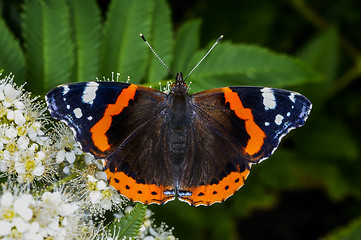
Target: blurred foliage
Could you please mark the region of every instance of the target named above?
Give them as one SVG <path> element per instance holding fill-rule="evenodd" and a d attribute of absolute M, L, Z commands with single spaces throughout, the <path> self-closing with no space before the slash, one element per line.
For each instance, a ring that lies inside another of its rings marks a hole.
<path fill-rule="evenodd" d="M 356 0 L 334 1 L 279 0 L 275 1 L 260 0 L 250 1 L 169 1 L 161 0 L 141 1 L 119 0 L 106 1 L 84 0 L 0 0 L 0 69 L 4 69 L 3 75 L 13 71 L 17 81 L 29 83 L 25 86 L 35 93 L 43 95 L 51 88 L 62 83 L 93 80 L 97 77 L 110 77 L 111 72 L 119 72 L 121 82 L 131 76 L 131 82 L 158 87 L 158 82 L 165 83 L 169 78 L 167 72 L 139 37 L 142 32 L 158 54 L 170 68 L 172 72 L 181 71 L 186 75 L 222 33 L 225 37 L 222 41 L 188 79 L 192 92 L 223 86 L 236 85 L 260 85 L 286 88 L 299 91 L 310 99 L 314 106 L 306 126 L 289 134 L 275 153 L 269 160 L 254 166 L 245 186 L 225 202 L 208 207 L 193 208 L 176 200 L 163 206 L 150 206 L 157 213 L 156 218 L 175 228 L 174 233 L 182 239 L 319 239 L 361 239 L 361 159 L 360 154 L 361 136 L 361 97 L 360 93 L 361 57 L 361 34 L 358 30 L 361 23 L 361 2 Z"/>

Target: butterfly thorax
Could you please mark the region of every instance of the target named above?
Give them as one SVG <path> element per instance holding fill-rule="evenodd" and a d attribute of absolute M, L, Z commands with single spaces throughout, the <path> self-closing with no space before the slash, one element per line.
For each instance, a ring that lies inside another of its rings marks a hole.
<path fill-rule="evenodd" d="M 186 152 L 189 140 L 189 136 L 188 132 L 190 129 L 191 117 L 192 109 L 191 98 L 187 90 L 187 86 L 184 82 L 182 75 L 182 73 L 178 73 L 175 83 L 173 83 L 171 91 L 168 97 L 169 109 L 167 114 L 169 119 L 168 124 L 168 129 L 169 147 L 170 155 L 172 160 L 175 164 L 179 164 L 183 162 Z"/>

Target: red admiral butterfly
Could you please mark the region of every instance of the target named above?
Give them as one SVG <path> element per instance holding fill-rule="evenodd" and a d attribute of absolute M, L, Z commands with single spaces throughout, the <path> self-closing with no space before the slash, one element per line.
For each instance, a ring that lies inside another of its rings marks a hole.
<path fill-rule="evenodd" d="M 105 170 L 110 184 L 121 194 L 131 200 L 148 204 L 162 204 L 177 198 L 193 206 L 208 205 L 223 201 L 232 195 L 242 186 L 250 171 L 251 165 L 259 162 L 269 157 L 277 147 L 282 137 L 291 130 L 304 124 L 311 110 L 311 102 L 300 94 L 285 90 L 263 87 L 227 87 L 209 90 L 190 95 L 181 73 L 178 73 L 169 94 L 150 88 L 132 84 L 116 82 L 89 82 L 65 84 L 51 90 L 45 97 L 52 117 L 63 121 L 74 130 L 77 139 L 84 151 L 90 153 L 96 158 L 106 158 Z"/>

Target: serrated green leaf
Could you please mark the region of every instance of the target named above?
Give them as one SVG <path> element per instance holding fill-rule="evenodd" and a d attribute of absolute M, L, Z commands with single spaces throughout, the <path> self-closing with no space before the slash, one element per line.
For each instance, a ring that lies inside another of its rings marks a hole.
<path fill-rule="evenodd" d="M 295 85 L 307 82 L 319 81 L 320 75 L 303 62 L 285 55 L 275 53 L 263 48 L 256 46 L 241 44 L 235 44 L 224 42 L 217 46 L 211 53 L 194 72 L 189 80 L 193 82 L 191 89 L 196 92 L 202 90 L 218 87 L 241 85 L 250 85 L 276 87 L 282 87 Z M 206 52 L 202 51 L 197 53 L 193 60 L 193 67 Z"/>
<path fill-rule="evenodd" d="M 100 66 L 100 61 L 101 31 L 101 21 L 100 10 L 94 0 L 68 0 L 71 12 L 71 26 L 73 26 L 72 34 L 75 44 L 75 58 L 74 79 L 71 81 L 79 81 L 77 82 L 95 80 L 95 78 L 99 76 Z"/>
<path fill-rule="evenodd" d="M 152 32 L 150 37 L 150 41 L 151 45 L 156 52 L 161 58 L 165 64 L 169 65 L 172 60 L 172 53 L 174 41 L 173 40 L 173 36 L 171 20 L 171 13 L 168 4 L 165 0 L 155 0 L 155 4 L 153 16 L 153 25 Z M 147 78 L 147 82 L 150 83 L 158 82 L 162 79 L 169 74 L 159 60 L 154 56 L 150 56 L 150 64 L 148 70 Z"/>
<path fill-rule="evenodd" d="M 34 93 L 39 94 L 44 93 L 51 88 L 62 83 L 70 82 L 71 78 L 73 63 L 73 46 L 70 35 L 69 10 L 64 0 L 50 0 L 46 1 L 34 0 L 27 0 L 24 5 L 23 22 L 22 26 L 23 32 L 24 43 L 26 51 L 27 73 L 27 87 Z"/>
<path fill-rule="evenodd" d="M 200 40 L 200 32 L 201 20 L 193 20 L 187 22 L 180 27 L 177 34 L 175 42 L 174 53 L 174 60 L 172 69 L 177 72 L 181 72 L 185 71 L 189 63 L 193 56 L 199 48 Z M 184 73 L 187 74 L 189 73 Z"/>
<path fill-rule="evenodd" d="M 116 230 L 118 239 L 128 239 L 133 238 L 139 235 L 139 230 L 143 222 L 146 212 L 147 207 L 143 205 L 144 204 L 137 203 L 130 213 L 127 214 L 123 216 L 120 220 L 120 221 L 114 223 L 108 228 L 112 230 L 115 226 Z"/>
<path fill-rule="evenodd" d="M 331 233 L 327 236 L 321 239 L 328 240 L 357 240 L 361 239 L 361 217 L 358 217 L 358 218 L 354 220 L 350 223 L 345 226 L 342 227 L 337 229 Z"/>
<path fill-rule="evenodd" d="M 5 24 L 4 20 L 0 16 L 0 69 L 6 70 L 2 73 L 7 76 L 11 71 L 16 77 L 15 79 L 17 83 L 25 83 L 25 58 L 21 49 L 19 43 L 12 34 Z"/>
<path fill-rule="evenodd" d="M 150 54 L 146 49 L 147 47 L 139 36 L 140 32 L 146 36 L 150 33 L 152 18 L 152 13 L 154 6 L 154 0 L 144 1 L 118 0 L 114 0 L 109 7 L 109 11 L 108 11 L 104 36 L 102 59 L 102 73 L 106 76 L 112 72 L 116 72 L 120 73 L 120 80 L 126 80 L 129 75 L 132 83 L 139 83 L 145 72 L 146 68 L 147 60 Z"/>

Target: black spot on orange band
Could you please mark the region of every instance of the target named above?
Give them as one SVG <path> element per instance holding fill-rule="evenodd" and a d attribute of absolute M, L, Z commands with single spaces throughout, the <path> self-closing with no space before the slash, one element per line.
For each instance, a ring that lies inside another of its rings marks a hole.
<path fill-rule="evenodd" d="M 190 192 L 193 194 L 190 196 L 179 196 L 180 200 L 188 202 L 190 205 L 194 206 L 205 205 L 207 206 L 217 202 L 222 202 L 229 197 L 235 193 L 239 188 L 243 186 L 244 182 L 248 175 L 250 171 L 251 164 L 248 164 L 248 168 L 245 169 L 241 172 L 232 172 L 222 179 L 216 184 L 202 185 L 197 187 L 193 187 L 186 189 L 182 189 L 182 192 Z M 244 181 L 239 181 L 242 179 Z"/>
<path fill-rule="evenodd" d="M 114 187 L 120 194 L 126 197 L 130 200 L 140 202 L 144 204 L 153 204 L 151 203 L 162 204 L 170 200 L 174 200 L 175 196 L 169 193 L 172 188 L 164 186 L 158 186 L 154 184 L 147 184 L 139 183 L 133 178 L 129 176 L 124 173 L 119 171 L 115 168 L 113 173 L 110 169 L 105 170 L 110 185 Z M 168 194 L 164 194 L 165 190 Z"/>

